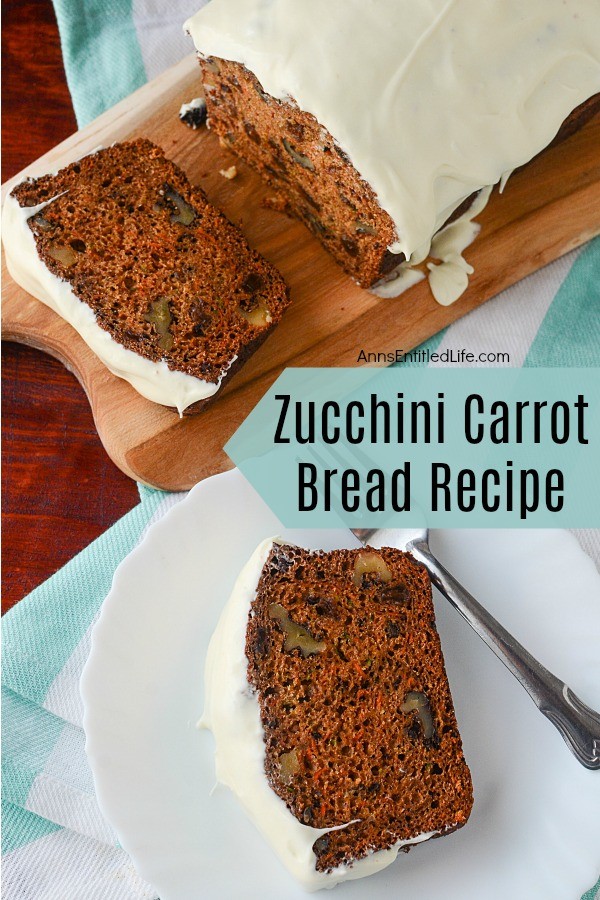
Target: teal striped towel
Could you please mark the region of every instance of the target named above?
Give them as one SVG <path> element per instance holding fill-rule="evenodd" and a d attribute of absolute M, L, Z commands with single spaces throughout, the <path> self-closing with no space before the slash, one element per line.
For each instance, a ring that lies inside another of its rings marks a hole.
<path fill-rule="evenodd" d="M 151 886 L 141 880 L 98 809 L 85 753 L 78 679 L 89 649 L 90 632 L 118 564 L 143 536 L 147 527 L 183 497 L 140 488 L 141 503 L 72 561 L 5 616 L 3 624 L 3 860 L 4 894 L 7 900 L 150 900 L 157 896 Z M 600 366 L 600 240 L 596 241 L 534 274 L 429 340 L 423 349 L 442 351 L 468 349 L 477 354 L 508 352 L 512 366 Z M 192 43 L 182 34 L 181 23 L 202 4 L 197 0 L 54 0 L 61 36 L 67 76 L 79 121 L 82 125 L 190 51 Z M 600 531 L 577 532 L 586 551 L 600 564 Z M 585 895 L 585 900 L 600 900 L 600 882 Z"/>

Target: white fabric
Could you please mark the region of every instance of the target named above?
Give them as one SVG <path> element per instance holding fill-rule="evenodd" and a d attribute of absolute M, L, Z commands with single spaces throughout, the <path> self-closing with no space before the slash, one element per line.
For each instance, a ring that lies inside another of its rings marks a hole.
<path fill-rule="evenodd" d="M 2 869 L 3 897 L 21 900 L 156 900 L 156 892 L 139 877 L 126 853 L 117 847 L 108 847 L 86 836 L 67 830 L 61 830 L 4 855 Z"/>
<path fill-rule="evenodd" d="M 183 30 L 183 23 L 204 4 L 201 0 L 171 0 L 166 4 L 161 0 L 133 0 L 132 8 L 134 25 L 140 46 L 145 69 L 149 80 L 153 79 L 169 66 L 175 64 L 184 56 L 195 52 L 192 40 Z"/>
<path fill-rule="evenodd" d="M 48 691 L 43 704 L 46 709 L 55 715 L 76 726 L 82 726 L 83 709 L 79 691 L 79 680 L 83 666 L 89 654 L 91 638 L 91 633 L 96 621 L 97 615 L 82 639 L 78 644 L 70 657 Z"/>

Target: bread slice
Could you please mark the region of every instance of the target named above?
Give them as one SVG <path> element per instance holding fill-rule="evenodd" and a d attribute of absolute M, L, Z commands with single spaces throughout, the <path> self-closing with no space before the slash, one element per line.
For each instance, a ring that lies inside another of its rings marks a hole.
<path fill-rule="evenodd" d="M 141 139 L 100 150 L 70 165 L 56 174 L 22 182 L 10 194 L 25 214 L 34 207 L 27 221 L 39 259 L 58 282 L 69 284 L 73 295 L 93 312 L 95 322 L 121 348 L 132 352 L 127 358 L 134 366 L 142 361 L 162 367 L 161 374 L 168 384 L 170 374 L 187 377 L 189 412 L 197 412 L 258 347 L 277 324 L 289 302 L 287 287 L 278 271 L 247 244 L 241 232 L 208 202 L 202 190 L 189 182 L 184 173 L 148 140 Z M 179 407 L 183 404 L 167 391 L 149 398 Z M 9 266 L 19 254 L 7 252 Z M 11 249 L 11 236 L 4 235 L 7 251 Z"/>
<path fill-rule="evenodd" d="M 456 830 L 467 822 L 473 802 L 471 775 L 464 757 L 435 621 L 430 582 L 426 569 L 397 549 L 314 551 L 268 540 L 259 547 L 240 576 L 211 641 L 206 666 L 206 705 L 202 723 L 214 731 L 218 779 L 233 789 L 251 817 L 296 878 L 311 890 L 373 873 L 393 862 L 400 849 Z"/>

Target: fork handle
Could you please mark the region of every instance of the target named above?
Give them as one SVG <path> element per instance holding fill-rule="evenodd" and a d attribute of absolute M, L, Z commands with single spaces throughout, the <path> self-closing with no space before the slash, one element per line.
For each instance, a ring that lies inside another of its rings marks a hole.
<path fill-rule="evenodd" d="M 555 726 L 579 761 L 589 769 L 600 770 L 600 715 L 581 701 L 568 686 L 545 668 L 455 579 L 435 557 L 426 542 L 416 541 L 410 547 L 412 555 L 427 568 L 432 581 L 487 645 L 514 675 L 529 694 L 538 708 Z"/>

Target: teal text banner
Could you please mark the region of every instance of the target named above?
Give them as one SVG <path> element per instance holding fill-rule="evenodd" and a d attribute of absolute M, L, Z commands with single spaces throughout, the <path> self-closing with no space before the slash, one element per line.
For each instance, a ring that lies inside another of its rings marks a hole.
<path fill-rule="evenodd" d="M 286 527 L 395 527 L 422 523 L 432 527 L 600 527 L 600 369 L 353 369 L 286 369 L 227 444 L 225 450 Z"/>

